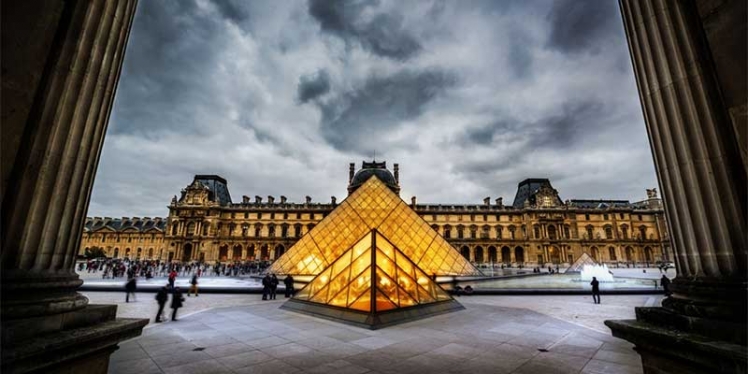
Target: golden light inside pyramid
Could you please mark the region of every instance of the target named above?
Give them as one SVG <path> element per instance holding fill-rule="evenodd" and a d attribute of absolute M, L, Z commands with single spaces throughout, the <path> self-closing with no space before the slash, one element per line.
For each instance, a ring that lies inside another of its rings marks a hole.
<path fill-rule="evenodd" d="M 277 274 L 308 275 L 318 275 L 365 235 L 372 230 L 376 230 L 386 237 L 420 268 L 427 274 L 459 276 L 480 275 L 479 271 L 433 229 L 401 199 L 376 177 L 371 177 L 274 263 L 268 271 Z"/>
<path fill-rule="evenodd" d="M 341 320 L 372 328 L 377 328 L 430 315 L 462 309 L 461 305 L 442 289 L 402 251 L 376 230 L 372 230 L 352 245 L 285 304 L 283 308 Z"/>

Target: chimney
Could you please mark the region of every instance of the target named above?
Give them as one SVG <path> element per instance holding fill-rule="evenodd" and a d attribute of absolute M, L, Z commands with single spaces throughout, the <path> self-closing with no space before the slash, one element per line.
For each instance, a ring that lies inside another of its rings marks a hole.
<path fill-rule="evenodd" d="M 484 205 L 489 206 L 490 206 L 490 197 L 486 197 L 485 199 L 484 197 L 483 203 L 484 201 Z"/>
<path fill-rule="evenodd" d="M 416 205 L 417 200 L 416 196 L 412 196 L 411 199 L 411 203 L 412 207 L 415 207 Z"/>
<path fill-rule="evenodd" d="M 503 197 L 500 197 L 496 199 L 496 205 L 500 207 L 503 207 Z"/>
<path fill-rule="evenodd" d="M 349 166 L 349 184 L 351 183 L 354 176 L 355 170 L 355 163 L 350 163 Z"/>
<path fill-rule="evenodd" d="M 306 196 L 305 199 L 306 204 L 310 204 L 312 200 L 313 199 L 309 196 Z"/>
<path fill-rule="evenodd" d="M 244 195 L 243 195 L 242 199 L 242 203 L 244 204 L 248 204 L 250 202 L 250 198 L 248 196 Z"/>
<path fill-rule="evenodd" d="M 285 196 L 281 195 L 280 198 L 281 200 L 281 204 L 285 204 L 287 202 L 287 198 Z"/>
<path fill-rule="evenodd" d="M 269 195 L 268 196 L 268 202 L 269 204 L 273 204 L 274 202 L 274 197 Z"/>
<path fill-rule="evenodd" d="M 257 204 L 261 204 L 262 202 L 262 197 L 256 195 L 255 198 L 255 203 Z"/>
<path fill-rule="evenodd" d="M 335 196 L 331 196 L 331 203 L 334 207 L 336 204 L 336 198 Z"/>
<path fill-rule="evenodd" d="M 399 185 L 399 165 L 400 164 L 396 163 L 394 165 L 394 177 L 397 184 Z"/>

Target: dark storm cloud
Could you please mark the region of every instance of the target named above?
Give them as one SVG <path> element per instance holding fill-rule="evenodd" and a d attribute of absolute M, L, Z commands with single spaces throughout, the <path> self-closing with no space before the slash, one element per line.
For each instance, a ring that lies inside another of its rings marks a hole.
<path fill-rule="evenodd" d="M 421 114 L 430 102 L 456 84 L 456 78 L 448 72 L 436 70 L 418 71 L 405 70 L 389 76 L 370 76 L 363 86 L 353 91 L 340 95 L 325 103 L 319 104 L 322 111 L 322 134 L 329 143 L 339 150 L 350 150 L 371 151 L 386 133 L 386 131 L 398 126 L 402 121 L 415 118 Z"/>
<path fill-rule="evenodd" d="M 246 2 L 238 0 L 214 0 L 213 3 L 216 7 L 221 15 L 226 18 L 237 24 L 240 24 L 244 21 L 248 19 L 250 15 L 248 9 L 242 6 Z"/>
<path fill-rule="evenodd" d="M 476 145 L 487 146 L 500 144 L 519 140 L 523 142 L 522 149 L 517 153 L 526 153 L 538 148 L 549 148 L 561 150 L 573 147 L 580 141 L 585 140 L 585 134 L 597 132 L 607 118 L 604 103 L 597 101 L 591 100 L 576 103 L 570 102 L 563 105 L 560 109 L 545 116 L 540 120 L 529 122 L 508 118 L 504 115 L 499 114 L 497 119 L 487 125 L 468 128 L 461 137 L 454 139 L 453 143 L 464 148 L 469 148 Z M 481 161 L 476 168 L 468 167 L 477 171 L 484 171 L 486 166 Z"/>
<path fill-rule="evenodd" d="M 547 16 L 550 23 L 548 46 L 564 52 L 579 52 L 591 49 L 595 51 L 601 42 L 606 40 L 611 34 L 617 32 L 622 27 L 617 2 L 613 0 L 558 0 L 553 2 L 553 6 Z"/>
<path fill-rule="evenodd" d="M 194 121 L 201 106 L 193 103 L 208 105 L 213 103 L 209 93 L 199 87 L 210 84 L 210 77 L 204 73 L 215 63 L 213 57 L 222 46 L 217 40 L 218 20 L 200 16 L 194 1 L 145 1 L 139 5 L 127 51 L 127 56 L 116 98 L 116 109 L 113 113 L 113 126 L 109 129 L 110 134 L 129 133 L 149 135 L 166 131 L 192 131 L 201 129 Z"/>
<path fill-rule="evenodd" d="M 323 95 L 330 91 L 330 78 L 328 73 L 323 68 L 314 74 L 303 76 L 299 78 L 299 82 L 297 88 L 297 100 L 301 103 L 306 103 Z"/>
<path fill-rule="evenodd" d="M 342 38 L 347 42 L 358 41 L 363 48 L 377 55 L 398 60 L 406 60 L 416 55 L 422 48 L 421 44 L 417 41 L 415 37 L 404 28 L 403 19 L 401 15 L 388 13 L 380 13 L 369 20 L 364 19 L 363 12 L 377 7 L 378 2 L 374 1 L 317 0 L 309 0 L 309 14 L 319 22 L 322 30 Z"/>

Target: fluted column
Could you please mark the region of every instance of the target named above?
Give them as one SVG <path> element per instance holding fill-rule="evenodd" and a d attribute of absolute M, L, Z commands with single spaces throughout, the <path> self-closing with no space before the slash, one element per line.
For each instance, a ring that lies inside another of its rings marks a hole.
<path fill-rule="evenodd" d="M 50 42 L 45 66 L 30 72 L 23 66 L 22 57 L 33 59 L 39 55 L 24 56 L 23 43 L 39 42 L 35 40 L 2 40 L 15 45 L 18 60 L 3 58 L 3 80 L 8 75 L 9 82 L 4 82 L 4 96 L 18 94 L 27 83 L 9 75 L 39 74 L 30 108 L 23 108 L 20 103 L 3 101 L 3 131 L 15 136 L 9 150 L 4 150 L 2 212 L 2 319 L 26 317 L 82 308 L 87 304 L 87 299 L 74 291 L 81 283 L 73 269 L 92 186 L 107 125 L 136 3 L 132 0 L 115 2 L 87 1 L 70 4 L 59 2 L 42 2 L 38 13 L 48 18 L 30 20 L 49 27 L 57 27 L 56 35 Z M 14 3 L 6 7 L 21 14 L 23 10 L 37 5 Z M 25 117 L 14 115 L 19 111 L 26 113 Z"/>
<path fill-rule="evenodd" d="M 663 303 L 668 309 L 692 316 L 744 321 L 746 313 L 746 262 L 748 258 L 746 246 L 746 167 L 740 155 L 736 134 L 722 101 L 711 58 L 694 4 L 688 1 L 621 0 L 620 4 L 647 128 L 674 246 L 678 275 L 672 286 L 674 294 Z"/>

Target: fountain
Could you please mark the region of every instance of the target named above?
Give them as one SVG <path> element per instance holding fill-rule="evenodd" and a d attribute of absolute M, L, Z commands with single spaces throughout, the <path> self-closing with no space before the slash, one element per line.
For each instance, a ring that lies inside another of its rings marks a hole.
<path fill-rule="evenodd" d="M 608 268 L 606 264 L 600 265 L 594 264 L 596 265 L 585 264 L 581 272 L 581 280 L 590 282 L 594 276 L 597 280 L 602 283 L 609 282 L 615 282 L 612 273 L 610 273 Z"/>

